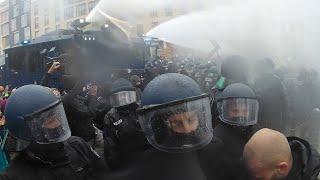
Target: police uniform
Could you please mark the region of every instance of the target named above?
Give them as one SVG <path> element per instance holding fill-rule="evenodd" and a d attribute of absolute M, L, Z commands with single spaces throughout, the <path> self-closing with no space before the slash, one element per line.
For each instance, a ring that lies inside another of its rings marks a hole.
<path fill-rule="evenodd" d="M 45 160 L 33 155 L 29 155 L 27 151 L 25 151 L 20 154 L 11 162 L 9 167 L 4 171 L 0 177 L 0 179 L 13 180 L 58 180 L 78 180 L 103 179 L 106 175 L 108 170 L 104 162 L 100 156 L 85 143 L 85 141 L 78 137 L 71 136 L 67 141 L 63 143 L 63 148 L 55 153 L 50 155 L 50 160 Z"/>

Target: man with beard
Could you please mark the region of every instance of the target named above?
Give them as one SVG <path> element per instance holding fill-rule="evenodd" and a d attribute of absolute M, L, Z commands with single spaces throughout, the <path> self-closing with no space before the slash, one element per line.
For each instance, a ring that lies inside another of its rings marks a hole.
<path fill-rule="evenodd" d="M 246 145 L 243 152 L 243 156 L 252 175 L 252 179 L 275 180 L 316 180 L 320 170 L 320 158 L 319 153 L 314 150 L 309 144 L 309 143 L 301 139 L 294 137 L 286 138 L 282 133 L 269 129 L 262 129 L 253 135 Z"/>

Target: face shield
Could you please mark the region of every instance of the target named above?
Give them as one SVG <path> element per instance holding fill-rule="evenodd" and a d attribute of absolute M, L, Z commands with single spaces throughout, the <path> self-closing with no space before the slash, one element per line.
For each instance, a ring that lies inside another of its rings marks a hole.
<path fill-rule="evenodd" d="M 201 148 L 209 143 L 212 138 L 212 122 L 209 99 L 205 94 L 204 96 L 190 98 L 186 100 L 173 102 L 156 106 L 146 107 L 139 110 L 139 120 L 150 144 L 162 151 L 175 153 L 192 151 Z"/>
<path fill-rule="evenodd" d="M 66 140 L 71 136 L 71 132 L 69 127 L 64 109 L 62 104 L 60 101 L 56 102 L 47 108 L 26 116 L 24 118 L 32 136 L 34 141 L 39 144 L 50 144 L 55 143 L 62 142 Z"/>
<path fill-rule="evenodd" d="M 119 107 L 131 104 L 135 102 L 136 102 L 136 91 L 120 91 L 122 92 L 115 93 L 110 96 L 110 102 L 113 107 Z"/>
<path fill-rule="evenodd" d="M 241 98 L 230 98 L 228 99 L 222 99 L 224 100 L 218 102 L 217 105 L 219 116 L 221 120 L 222 121 L 228 124 L 238 126 L 248 126 L 253 125 L 257 123 L 259 106 L 258 101 L 255 99 Z"/>

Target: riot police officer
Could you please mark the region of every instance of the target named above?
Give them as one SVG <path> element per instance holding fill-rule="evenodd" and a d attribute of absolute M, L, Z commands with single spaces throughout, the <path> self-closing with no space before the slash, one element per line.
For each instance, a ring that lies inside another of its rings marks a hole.
<path fill-rule="evenodd" d="M 7 126 L 11 134 L 16 138 L 22 141 L 27 145 L 17 157 L 13 159 L 9 166 L 1 176 L 4 179 L 19 179 L 23 180 L 30 179 L 48 180 L 53 179 L 102 179 L 107 171 L 106 166 L 99 156 L 80 138 L 76 137 L 72 137 L 61 100 L 55 96 L 49 88 L 36 85 L 26 85 L 15 91 L 9 99 L 5 113 Z"/>
<path fill-rule="evenodd" d="M 235 83 L 239 83 L 248 84 L 248 79 L 247 75 L 248 71 L 248 64 L 247 59 L 243 58 L 244 57 L 233 55 L 235 56 L 230 56 L 226 58 L 222 61 L 221 67 L 220 69 L 221 73 L 217 80 L 215 85 L 212 89 L 211 94 L 211 102 L 213 119 L 213 123 L 214 127 L 216 126 L 219 121 L 217 109 L 217 105 L 215 100 L 220 93 L 229 85 Z"/>
<path fill-rule="evenodd" d="M 136 109 L 138 108 L 137 101 L 136 90 L 134 86 L 127 80 L 122 78 L 117 80 L 112 84 L 111 91 L 110 102 L 113 108 L 106 114 L 105 119 L 105 157 L 107 162 L 111 168 L 115 169 L 120 167 L 129 162 L 132 155 L 138 152 L 144 151 L 147 147 L 147 143 L 146 139 L 138 122 L 138 117 L 136 113 Z"/>
<path fill-rule="evenodd" d="M 287 121 L 287 117 L 288 105 L 284 87 L 282 82 L 280 78 L 275 74 L 275 66 L 272 60 L 267 58 L 261 61 L 257 62 L 258 77 L 255 79 L 255 83 L 254 85 L 255 91 L 259 97 L 260 106 L 259 119 L 259 125 L 263 127 L 270 128 L 284 133 L 288 130 L 286 129 L 292 124 Z M 308 112 L 312 110 L 312 107 Z"/>
<path fill-rule="evenodd" d="M 144 90 L 142 96 L 142 108 L 138 109 L 139 120 L 149 142 L 155 148 L 146 155 L 139 166 L 142 172 L 143 179 L 167 179 L 171 180 L 184 179 L 184 180 L 193 179 L 201 180 L 206 178 L 200 166 L 199 160 L 196 151 L 207 145 L 212 140 L 212 129 L 210 107 L 208 95 L 204 94 L 197 83 L 192 79 L 187 76 L 175 73 L 169 73 L 158 76 L 150 82 Z"/>
<path fill-rule="evenodd" d="M 148 140 L 152 147 L 141 155 L 135 157 L 135 163 L 130 170 L 125 170 L 126 178 L 116 178 L 121 180 L 125 179 L 180 180 L 205 180 L 206 178 L 201 168 L 196 151 L 207 145 L 212 140 L 212 129 L 210 107 L 208 95 L 202 93 L 198 84 L 193 80 L 187 76 L 175 73 L 167 73 L 154 78 L 143 91 L 141 101 L 142 107 L 138 109 L 139 122 Z"/>
<path fill-rule="evenodd" d="M 244 164 L 240 161 L 243 148 L 251 136 L 255 131 L 253 125 L 257 124 L 258 118 L 257 120 L 258 114 L 259 104 L 252 89 L 245 85 L 240 83 L 235 83 L 227 86 L 216 98 L 217 110 L 219 119 L 219 123 L 213 130 L 214 141 L 199 153 L 203 168 L 207 175 L 211 179 L 213 179 L 211 174 L 213 169 L 217 171 L 213 174 L 220 179 L 247 179 L 248 173 L 245 172 Z"/>
<path fill-rule="evenodd" d="M 319 130 L 320 124 L 320 109 L 318 108 L 314 108 L 310 114 L 310 116 L 306 121 L 301 128 L 301 132 L 300 137 L 308 141 L 315 149 L 320 150 L 320 134 Z"/>
<path fill-rule="evenodd" d="M 234 152 L 236 156 L 240 157 L 244 146 L 254 132 L 254 125 L 256 125 L 258 121 L 258 116 L 259 104 L 256 96 L 253 90 L 249 87 L 243 84 L 239 83 L 235 83 L 228 86 L 223 90 L 223 92 L 216 97 L 217 105 L 217 109 L 218 115 L 220 122 L 214 129 L 214 136 L 221 140 L 228 148 L 226 148 Z"/>

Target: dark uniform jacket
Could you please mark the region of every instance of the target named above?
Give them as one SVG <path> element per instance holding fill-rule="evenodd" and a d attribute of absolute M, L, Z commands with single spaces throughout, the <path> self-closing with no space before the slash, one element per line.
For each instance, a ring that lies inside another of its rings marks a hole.
<path fill-rule="evenodd" d="M 138 118 L 136 112 L 137 107 L 136 103 L 121 109 L 117 108 L 113 108 L 109 111 L 105 117 L 105 157 L 107 162 L 111 168 L 116 168 L 120 166 L 125 162 L 129 162 L 135 152 L 142 152 L 146 150 L 149 146 L 145 137 L 145 135 L 141 129 L 138 122 Z"/>
<path fill-rule="evenodd" d="M 201 167 L 197 152 L 181 153 L 168 153 L 157 151 L 159 150 L 151 149 L 142 153 L 138 153 L 136 154 L 134 163 L 129 168 L 123 169 L 110 173 L 107 179 L 118 180 L 208 180 Z"/>
<path fill-rule="evenodd" d="M 107 167 L 102 159 L 80 138 L 76 137 L 70 137 L 64 144 L 63 149 L 55 154 L 48 154 L 48 156 L 57 156 L 53 160 L 49 162 L 39 158 L 32 158 L 24 152 L 18 156 L 11 162 L 9 167 L 0 175 L 0 179 L 7 180 L 67 180 L 104 179 L 108 171 Z"/>

